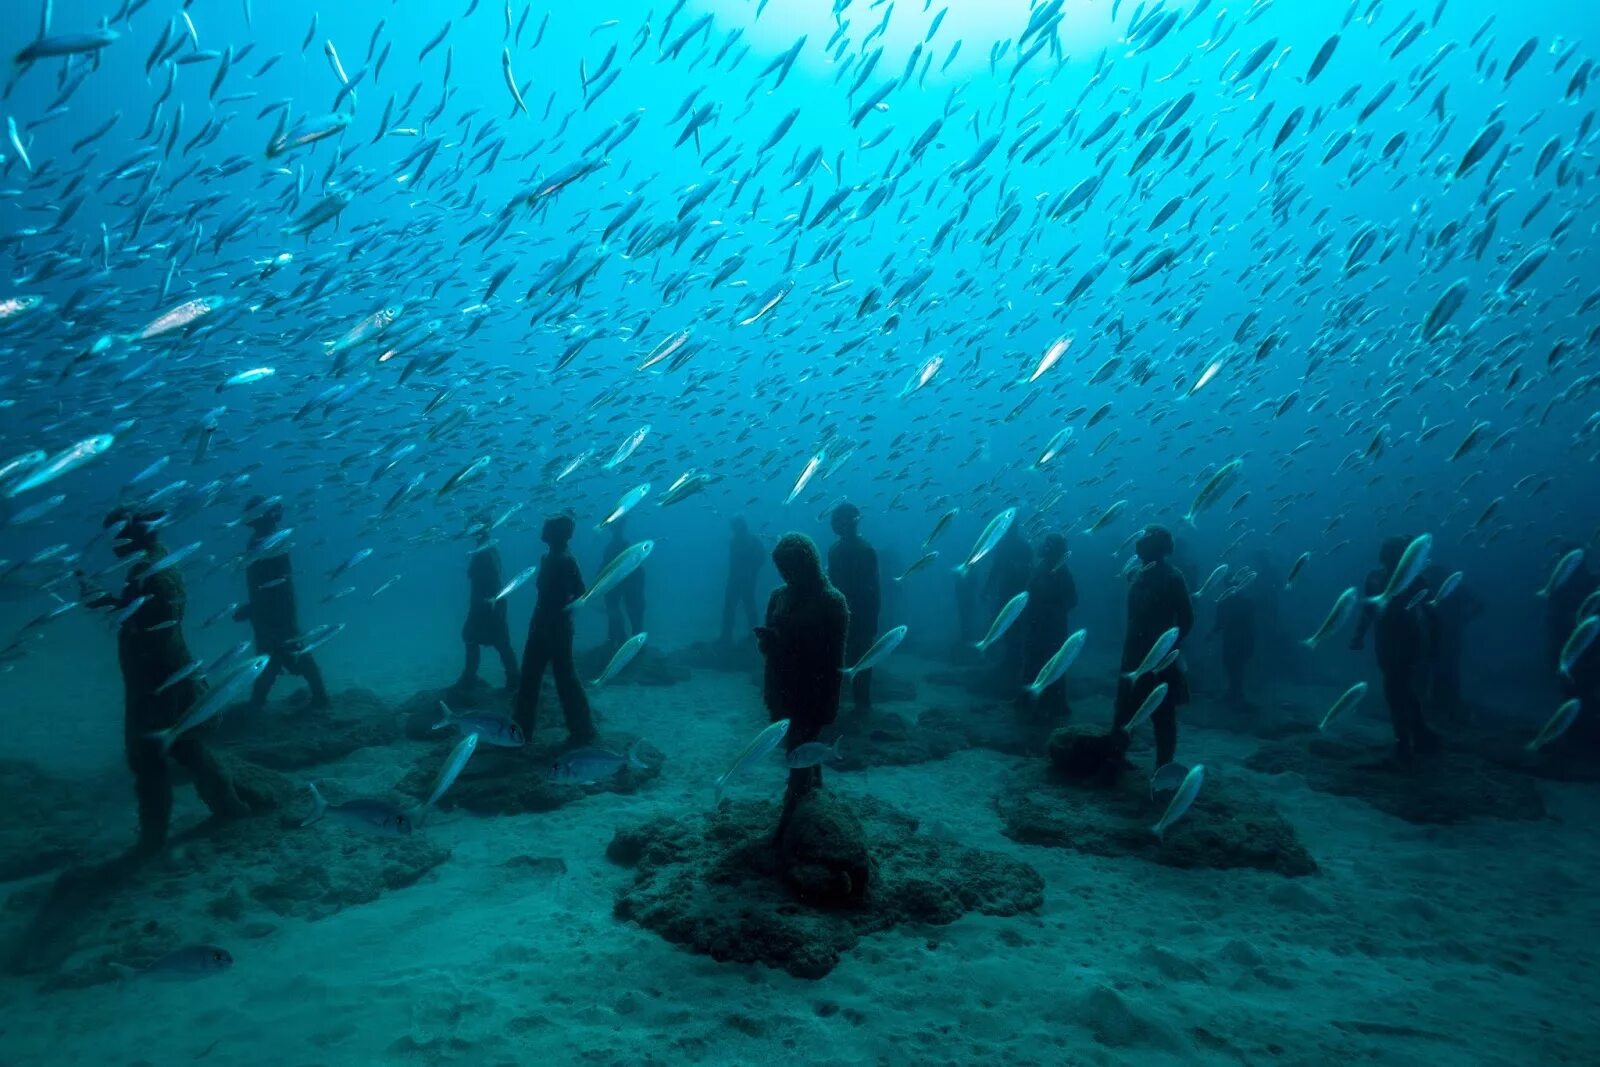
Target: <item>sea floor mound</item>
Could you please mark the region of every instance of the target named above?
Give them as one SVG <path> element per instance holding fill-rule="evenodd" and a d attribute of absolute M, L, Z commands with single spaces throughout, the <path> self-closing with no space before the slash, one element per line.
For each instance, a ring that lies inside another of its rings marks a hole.
<path fill-rule="evenodd" d="M 480 743 L 464 770 L 437 805 L 440 810 L 460 809 L 481 815 L 495 816 L 552 811 L 580 799 L 602 793 L 631 794 L 660 776 L 664 756 L 647 743 L 627 734 L 605 733 L 592 746 L 624 756 L 637 743 L 635 754 L 644 768 L 625 765 L 614 774 L 587 784 L 570 784 L 555 780 L 556 763 L 572 748 L 564 742 L 564 730 L 555 728 L 536 735 L 520 748 L 506 748 Z M 440 730 L 431 736 L 442 741 L 419 760 L 400 782 L 398 790 L 420 801 L 427 796 L 448 753 L 460 735 L 454 730 Z"/>
<path fill-rule="evenodd" d="M 874 798 L 845 798 L 824 788 L 805 796 L 797 806 L 781 843 L 773 842 L 780 806 L 770 802 L 730 801 L 709 815 L 666 816 L 617 832 L 606 851 L 611 860 L 634 871 L 634 881 L 617 895 L 615 913 L 673 942 L 722 962 L 764 963 L 799 977 L 817 979 L 827 975 L 862 937 L 909 923 L 945 926 L 969 911 L 1005 917 L 1035 910 L 1043 903 L 1043 879 L 1033 867 L 996 853 L 940 841 L 919 833 L 918 820 Z"/>
<path fill-rule="evenodd" d="M 857 771 L 879 766 L 901 766 L 941 760 L 968 746 L 965 737 L 951 730 L 920 721 L 912 722 L 896 712 L 877 710 L 863 717 L 846 710 L 841 712 L 839 721 L 825 731 L 820 740 L 830 745 L 840 738 L 840 758 L 827 764 L 832 768 L 843 771 Z"/>
<path fill-rule="evenodd" d="M 267 813 L 236 820 L 212 819 L 174 836 L 162 853 L 142 859 L 128 853 L 101 863 L 70 868 L 50 884 L 40 883 L 13 894 L 4 905 L 9 924 L 20 919 L 21 933 L 6 948 L 6 969 L 15 974 L 40 975 L 46 988 L 77 988 L 115 980 L 113 965 L 150 960 L 187 944 L 216 943 L 225 947 L 271 935 L 281 918 L 322 919 L 413 884 L 447 859 L 451 851 L 421 830 L 405 836 L 375 836 L 353 831 L 331 821 L 301 827 L 311 808 L 307 792 L 275 771 L 242 765 L 235 768 L 237 787 L 254 809 Z M 329 802 L 348 799 L 329 789 Z"/>
<path fill-rule="evenodd" d="M 608 686 L 638 685 L 656 687 L 665 687 L 687 682 L 691 676 L 690 668 L 676 658 L 647 645 L 609 682 Z M 610 644 L 602 644 L 579 652 L 575 657 L 575 666 L 586 687 L 592 687 L 592 682 L 600 677 L 610 662 L 615 650 Z"/>
<path fill-rule="evenodd" d="M 1475 752 L 1447 746 L 1444 751 L 1418 756 L 1411 767 L 1401 767 L 1393 761 L 1391 746 L 1317 737 L 1310 739 L 1266 743 L 1245 760 L 1246 767 L 1265 774 L 1298 773 L 1311 790 L 1359 799 L 1385 813 L 1415 824 L 1450 824 L 1480 817 L 1529 822 L 1545 817 L 1545 806 L 1532 778 L 1494 764 Z"/>
<path fill-rule="evenodd" d="M 350 688 L 331 695 L 329 708 L 311 708 L 306 691 L 300 690 L 284 700 L 270 702 L 262 711 L 252 713 L 243 702 L 230 707 L 217 724 L 215 742 L 243 760 L 266 767 L 287 771 L 331 763 L 359 749 L 390 744 L 400 737 L 392 711 L 371 690 Z"/>
<path fill-rule="evenodd" d="M 1035 756 L 1043 753 L 1052 730 L 1061 724 L 1059 719 L 1039 714 L 1032 705 L 1006 702 L 973 704 L 962 710 L 950 707 L 929 708 L 922 713 L 916 727 L 920 730 L 949 735 L 961 739 L 961 747 L 991 749 L 1008 755 Z"/>
<path fill-rule="evenodd" d="M 1572 732 L 1537 751 L 1528 751 L 1527 744 L 1534 731 L 1525 729 L 1519 732 L 1479 732 L 1461 737 L 1457 743 L 1493 763 L 1508 770 L 1546 780 L 1576 783 L 1600 782 L 1600 753 Z"/>
<path fill-rule="evenodd" d="M 997 801 L 1005 835 L 1018 842 L 1064 848 L 1105 857 L 1132 857 L 1172 867 L 1221 869 L 1250 868 L 1296 877 L 1314 873 L 1318 869 L 1293 828 L 1254 788 L 1220 772 L 1209 773 L 1190 811 L 1160 839 L 1151 830 L 1165 811 L 1170 794 L 1153 796 L 1144 774 L 1121 771 L 1123 747 L 1101 727 L 1073 726 L 1052 735 L 1050 761 L 1013 770 Z"/>
<path fill-rule="evenodd" d="M 67 865 L 81 857 L 94 820 L 92 806 L 84 803 L 82 785 L 50 775 L 35 764 L 18 760 L 0 760 L 0 795 L 7 799 L 0 807 L 0 884 L 30 877 Z"/>

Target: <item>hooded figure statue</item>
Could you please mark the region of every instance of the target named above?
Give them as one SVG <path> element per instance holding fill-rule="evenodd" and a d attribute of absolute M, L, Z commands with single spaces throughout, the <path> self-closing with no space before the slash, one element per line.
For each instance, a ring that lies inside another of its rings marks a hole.
<path fill-rule="evenodd" d="M 754 631 L 765 660 L 763 699 L 773 722 L 789 719 L 786 752 L 818 738 L 823 727 L 834 722 L 839 711 L 842 667 L 850 617 L 844 596 L 827 581 L 815 543 L 803 534 L 789 533 L 781 537 L 771 556 L 785 584 L 771 592 L 764 625 Z M 780 837 L 799 797 L 821 785 L 821 767 L 791 770 L 779 830 Z"/>
<path fill-rule="evenodd" d="M 1135 543 L 1136 552 L 1143 566 L 1129 588 L 1127 607 L 1127 629 L 1122 653 L 1114 724 L 1119 730 L 1132 719 L 1147 696 L 1164 682 L 1168 687 L 1166 695 L 1151 715 L 1156 740 L 1156 764 L 1158 769 L 1174 760 L 1177 738 L 1177 707 L 1189 701 L 1189 686 L 1180 662 L 1174 662 L 1162 670 L 1154 670 L 1131 680 L 1127 675 L 1136 670 L 1159 638 L 1172 627 L 1179 630 L 1177 649 L 1193 628 L 1193 606 L 1182 574 L 1170 561 L 1174 538 L 1166 528 L 1152 523 Z"/>

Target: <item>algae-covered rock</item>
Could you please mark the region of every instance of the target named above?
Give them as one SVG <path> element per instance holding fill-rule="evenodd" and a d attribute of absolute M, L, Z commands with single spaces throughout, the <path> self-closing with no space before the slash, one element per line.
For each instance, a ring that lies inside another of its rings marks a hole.
<path fill-rule="evenodd" d="M 829 745 L 842 736 L 839 746 L 840 758 L 828 765 L 843 772 L 881 766 L 901 766 L 943 759 L 967 746 L 965 738 L 952 730 L 923 721 L 913 723 L 897 713 L 875 710 L 871 715 L 859 718 L 846 715 L 823 735 L 822 740 Z"/>
<path fill-rule="evenodd" d="M 870 878 L 870 864 L 864 831 L 849 806 L 828 790 L 815 790 L 799 799 L 779 846 L 780 868 L 784 879 L 801 900 L 820 907 L 858 906 L 866 895 Z"/>
<path fill-rule="evenodd" d="M 298 694 L 284 701 L 271 702 L 261 712 L 251 712 L 245 704 L 234 705 L 223 715 L 215 736 L 218 746 L 251 763 L 280 770 L 294 770 L 332 762 L 362 748 L 390 744 L 399 736 L 393 713 L 369 690 L 352 688 L 332 695 L 329 708 L 313 709 Z"/>
<path fill-rule="evenodd" d="M 1047 744 L 1047 753 L 1052 769 L 1066 781 L 1089 784 L 1111 784 L 1119 779 L 1126 765 L 1125 756 L 1130 744 L 1130 736 L 1122 731 L 1109 730 L 1105 727 L 1074 723 L 1053 732 Z"/>
<path fill-rule="evenodd" d="M 82 786 L 48 774 L 35 764 L 16 760 L 0 760 L 0 839 L 0 883 L 25 878 L 64 866 L 81 857 L 91 822 L 91 811 L 84 799 Z"/>
<path fill-rule="evenodd" d="M 110 963 L 153 958 L 182 945 L 203 942 L 224 945 L 271 931 L 273 916 L 318 920 L 414 884 L 451 855 L 445 841 L 422 830 L 405 836 L 381 836 L 355 832 L 329 819 L 303 828 L 310 801 L 299 798 L 274 815 L 227 821 L 212 819 L 174 837 L 163 852 L 144 859 L 128 853 L 98 864 L 68 869 L 51 884 L 7 900 L 7 910 L 30 913 L 20 937 L 6 948 L 6 968 L 13 973 L 43 975 L 46 987 L 82 986 L 114 979 Z M 236 768 L 241 784 L 257 797 L 285 797 L 294 787 L 269 770 Z M 178 907 L 179 902 L 201 900 L 200 907 Z"/>
<path fill-rule="evenodd" d="M 1106 857 L 1134 857 L 1169 866 L 1191 868 L 1256 868 L 1292 877 L 1314 873 L 1318 868 L 1291 826 L 1255 788 L 1213 770 L 1188 813 L 1159 840 L 1151 829 L 1165 811 L 1168 796 L 1152 796 L 1147 782 L 1134 773 L 1121 776 L 1115 783 L 1090 785 L 1066 781 L 1051 768 L 1028 767 L 1015 772 L 997 801 L 1005 835 L 1019 842 L 1065 848 Z"/>
<path fill-rule="evenodd" d="M 669 941 L 718 960 L 760 962 L 806 979 L 824 977 L 861 938 L 905 923 L 946 924 L 973 910 L 994 915 L 1015 915 L 1042 905 L 1043 881 L 1032 867 L 1000 855 L 921 835 L 916 820 L 875 799 L 834 797 L 825 790 L 806 796 L 797 807 L 781 845 L 773 841 L 779 810 L 776 803 L 727 802 L 714 813 L 663 817 L 618 831 L 607 850 L 608 858 L 634 870 L 634 881 L 617 895 L 615 914 L 652 930 Z"/>
<path fill-rule="evenodd" d="M 1319 737 L 1306 741 L 1288 741 L 1265 744 L 1246 760 L 1246 766 L 1266 774 L 1298 773 L 1312 790 L 1359 799 L 1382 811 L 1417 824 L 1449 824 L 1475 818 L 1538 820 L 1546 813 L 1536 785 L 1528 776 L 1498 766 L 1470 751 L 1450 750 L 1418 757 L 1412 766 L 1402 768 L 1389 759 L 1389 748 Z"/>

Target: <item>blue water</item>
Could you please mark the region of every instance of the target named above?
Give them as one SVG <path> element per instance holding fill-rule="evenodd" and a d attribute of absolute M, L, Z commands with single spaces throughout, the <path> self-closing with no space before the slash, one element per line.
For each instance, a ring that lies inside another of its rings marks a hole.
<path fill-rule="evenodd" d="M 1469 633 L 1466 684 L 1497 715 L 1533 730 L 1555 705 L 1539 590 L 1565 541 L 1594 548 L 1600 521 L 1596 371 L 1594 92 L 1586 84 L 1600 17 L 1589 6 L 1471 2 L 1057 3 L 1045 32 L 1030 35 L 1026 0 L 785 0 L 586 5 L 220 3 L 123 5 L 62 0 L 50 12 L 51 35 L 111 27 L 119 37 L 98 53 L 11 65 L 3 111 L 24 149 L 0 144 L 0 298 L 38 298 L 0 321 L 0 461 L 113 433 L 114 444 L 76 471 L 0 502 L 0 631 L 17 756 L 62 769 L 106 771 L 120 761 L 114 633 L 86 611 L 31 624 L 78 592 L 73 570 L 116 576 L 100 519 L 114 504 L 167 488 L 169 549 L 201 542 L 187 563 L 191 644 L 206 658 L 245 638 L 243 629 L 197 623 L 242 597 L 240 512 L 251 495 L 282 495 L 292 527 L 303 622 L 347 624 L 323 655 L 336 688 L 457 670 L 469 516 L 519 507 L 496 532 L 508 575 L 538 561 L 540 519 L 563 508 L 577 515 L 579 563 L 592 576 L 606 536 L 594 529 L 628 490 L 650 483 L 627 534 L 657 544 L 648 565 L 652 645 L 670 650 L 716 636 L 728 519 L 742 514 L 768 542 L 792 528 L 827 541 L 826 509 L 841 498 L 860 504 L 885 573 L 884 627 L 909 624 L 908 653 L 939 657 L 956 636 L 951 574 L 991 516 L 1015 505 L 1031 537 L 1066 532 L 1083 603 L 1073 618 L 1104 657 L 1119 645 L 1130 538 L 1151 521 L 1174 528 L 1192 589 L 1220 562 L 1283 574 L 1306 552 L 1305 572 L 1277 597 L 1287 636 L 1309 637 L 1342 589 L 1361 583 L 1384 536 L 1433 533 L 1439 566 L 1461 572 L 1489 612 Z M 1316 658 L 1289 653 L 1259 670 L 1342 687 L 1371 669 L 1336 640 Z M 164 311 L 204 296 L 226 301 L 188 329 L 136 339 Z M 37 6 L 12 4 L 0 28 L 0 53 L 14 55 L 39 33 Z M 1209 476 L 1235 458 L 1241 473 L 1192 526 L 1182 519 Z M 934 564 L 894 584 L 948 509 L 960 508 Z M 284 228 L 334 194 L 352 198 L 340 218 L 301 237 Z M 1466 300 L 1431 341 L 1420 332 L 1441 294 L 1460 279 Z M 324 128 L 337 111 L 344 131 L 268 158 L 274 136 Z M 328 345 L 386 306 L 395 322 L 333 355 Z M 668 486 L 691 469 L 717 479 L 702 492 L 662 508 Z M 636 368 L 678 331 L 690 331 L 683 364 Z M 1505 134 L 1459 178 L 1467 147 L 1495 120 Z M 1065 194 L 1098 175 L 1083 205 L 1050 216 Z M 519 646 L 533 586 L 510 602 Z M 643 426 L 643 443 L 613 470 L 602 465 Z M 580 646 L 604 636 L 599 612 L 580 620 Z M 1072 342 L 1058 363 L 1026 381 L 1057 340 Z M 1040 469 L 1037 455 L 1067 427 L 1071 442 Z M 1512 271 L 1542 249 L 1543 263 L 1509 292 Z M 362 547 L 374 554 L 337 580 L 326 575 Z M 455 490 L 446 479 L 483 456 L 489 464 Z M 1306 85 L 1314 55 L 1337 33 L 1327 66 Z M 418 476 L 417 491 L 383 518 L 386 501 Z M 66 499 L 31 522 L 24 510 L 59 493 Z M 1170 253 L 1170 265 L 1133 284 L 1140 267 Z M 819 472 L 786 504 L 809 460 Z M 504 49 L 527 110 L 507 88 Z M 225 387 L 253 367 L 274 375 Z"/>

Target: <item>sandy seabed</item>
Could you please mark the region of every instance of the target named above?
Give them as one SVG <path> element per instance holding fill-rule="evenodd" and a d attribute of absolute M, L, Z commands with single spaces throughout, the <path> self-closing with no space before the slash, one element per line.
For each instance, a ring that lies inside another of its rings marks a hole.
<path fill-rule="evenodd" d="M 1259 775 L 1243 766 L 1257 738 L 1186 727 L 1180 756 L 1268 792 L 1321 868 L 1305 879 L 1248 870 L 1189 870 L 1014 843 L 1003 835 L 995 801 L 1002 779 L 1027 760 L 974 748 L 937 762 L 829 775 L 830 789 L 875 796 L 920 816 L 927 830 L 1031 863 L 1046 879 L 1043 911 L 1009 919 L 970 914 L 951 925 L 870 935 L 820 982 L 691 954 L 613 916 L 612 900 L 631 875 L 604 857 L 615 827 L 711 806 L 711 782 L 764 719 L 749 678 L 698 670 L 689 682 L 666 688 L 618 687 L 595 695 L 608 729 L 647 736 L 667 757 L 662 777 L 633 794 L 599 794 L 545 814 L 487 818 L 449 811 L 420 831 L 453 854 L 418 883 L 316 921 L 281 919 L 266 936 L 238 941 L 196 901 L 151 903 L 169 911 L 194 906 L 193 939 L 222 942 L 238 960 L 228 972 L 185 983 L 138 981 L 43 992 L 37 978 L 0 977 L 0 1064 L 212 1065 L 641 1063 L 984 1064 L 1596 1064 L 1600 986 L 1591 945 L 1600 928 L 1600 786 L 1539 782 L 1548 817 L 1531 823 L 1486 819 L 1430 828 L 1396 820 L 1355 799 L 1313 792 L 1297 774 Z M 401 741 L 358 751 L 316 773 L 358 793 L 391 789 L 424 750 Z M 448 666 L 415 658 L 401 672 L 357 680 L 394 705 L 448 675 Z M 892 710 L 971 702 L 920 677 L 938 666 L 906 656 L 899 668 L 919 681 L 919 701 Z M 108 800 L 104 825 L 86 829 L 107 852 L 132 837 L 131 812 Z M 783 772 L 775 763 L 733 785 L 735 797 L 776 797 Z M 176 826 L 195 823 L 203 813 L 189 788 L 180 789 Z M 566 871 L 512 863 L 510 857 L 560 858 Z M 0 912 L 7 938 L 24 915 Z M 1092 718 L 1105 710 L 1085 701 L 1077 714 Z"/>

